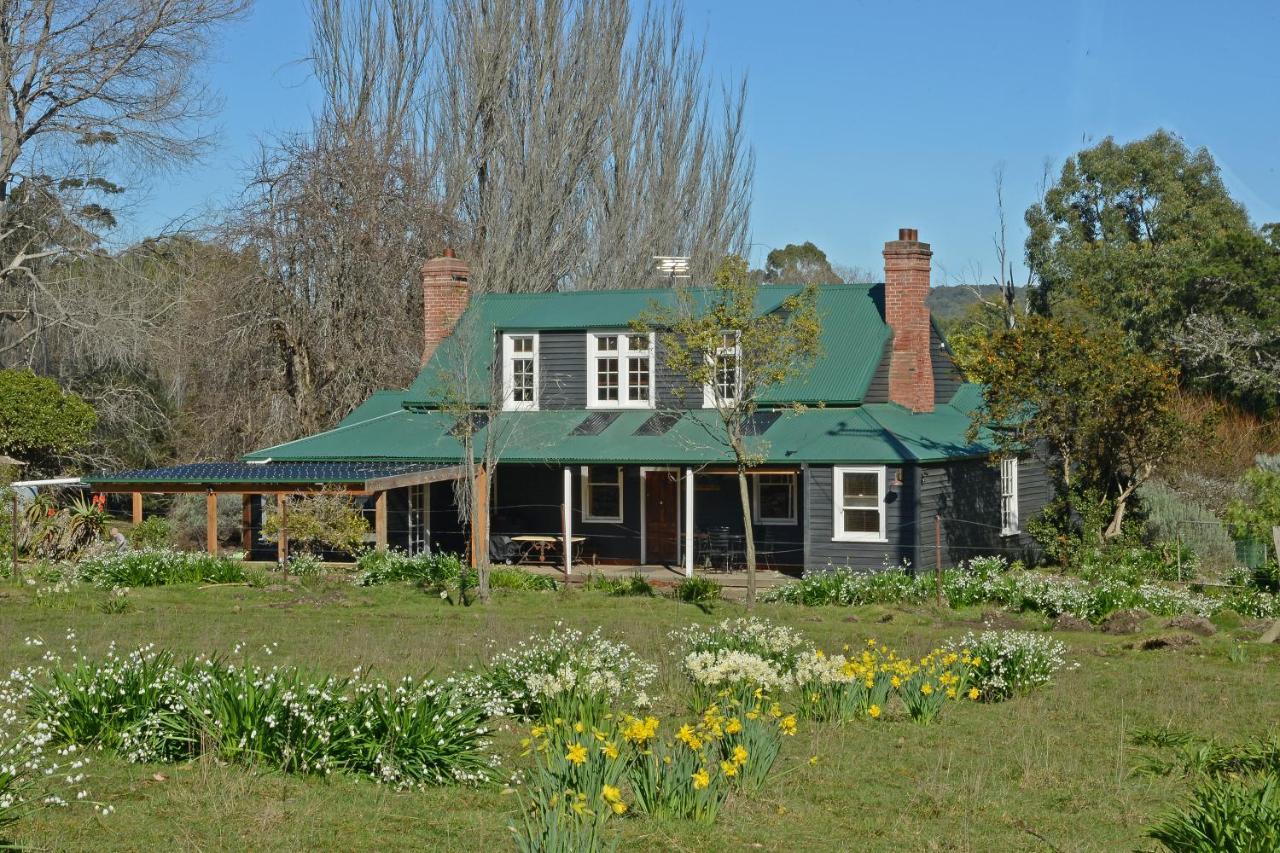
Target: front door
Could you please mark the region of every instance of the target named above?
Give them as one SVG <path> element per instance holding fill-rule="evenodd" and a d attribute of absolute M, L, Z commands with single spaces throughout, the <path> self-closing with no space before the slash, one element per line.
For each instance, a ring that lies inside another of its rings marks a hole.
<path fill-rule="evenodd" d="M 678 561 L 678 491 L 677 474 L 673 471 L 647 471 L 645 475 L 645 558 L 647 562 L 670 564 Z"/>

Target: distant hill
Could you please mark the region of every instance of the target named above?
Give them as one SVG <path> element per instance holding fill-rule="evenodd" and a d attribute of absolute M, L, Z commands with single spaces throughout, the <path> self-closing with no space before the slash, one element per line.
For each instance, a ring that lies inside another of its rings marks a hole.
<path fill-rule="evenodd" d="M 997 299 L 999 288 L 993 284 L 983 285 L 954 285 L 942 286 L 934 285 L 931 289 L 926 301 L 934 317 L 943 328 L 950 326 L 962 317 L 970 307 L 978 301 L 978 294 L 987 299 Z M 1025 300 L 1025 287 L 1016 287 L 1017 299 L 1020 306 Z"/>

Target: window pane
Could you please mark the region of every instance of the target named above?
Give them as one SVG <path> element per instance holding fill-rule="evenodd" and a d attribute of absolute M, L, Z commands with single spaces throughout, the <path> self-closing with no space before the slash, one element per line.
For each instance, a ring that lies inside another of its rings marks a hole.
<path fill-rule="evenodd" d="M 844 472 L 843 477 L 843 494 L 846 500 L 846 505 L 849 505 L 849 498 L 856 497 L 870 497 L 878 504 L 879 497 L 878 492 L 878 484 L 879 478 L 876 473 L 868 472 Z"/>
<path fill-rule="evenodd" d="M 759 484 L 759 496 L 760 500 L 759 515 L 762 520 L 790 519 L 793 514 L 793 495 L 792 486 L 795 479 L 787 475 L 762 475 Z"/>
<path fill-rule="evenodd" d="M 844 531 L 852 533 L 879 533 L 879 514 L 878 510 L 844 509 Z"/>
<path fill-rule="evenodd" d="M 620 494 L 616 483 L 593 485 L 590 490 L 589 501 L 589 512 L 591 516 L 615 518 L 620 516 Z"/>
<path fill-rule="evenodd" d="M 518 353 L 533 353 L 533 338 L 529 336 L 520 336 L 512 338 L 512 351 Z"/>
<path fill-rule="evenodd" d="M 647 401 L 650 397 L 650 361 L 648 356 L 628 358 L 628 398 L 633 401 Z"/>
<path fill-rule="evenodd" d="M 618 339 L 616 335 L 604 335 L 596 337 L 597 345 L 597 350 L 601 352 L 616 352 L 618 348 Z"/>
<path fill-rule="evenodd" d="M 612 485 L 616 486 L 618 479 L 618 468 L 613 466 L 592 466 L 588 468 L 588 482 L 593 486 L 600 484 Z"/>
<path fill-rule="evenodd" d="M 512 399 L 517 402 L 530 402 L 534 401 L 533 360 L 528 358 L 518 358 L 512 360 Z"/>
<path fill-rule="evenodd" d="M 628 347 L 631 352 L 643 352 L 649 350 L 649 339 L 648 335 L 632 335 L 628 337 Z"/>
<path fill-rule="evenodd" d="M 604 401 L 618 401 L 619 363 L 618 358 L 599 358 L 597 362 L 597 399 Z"/>

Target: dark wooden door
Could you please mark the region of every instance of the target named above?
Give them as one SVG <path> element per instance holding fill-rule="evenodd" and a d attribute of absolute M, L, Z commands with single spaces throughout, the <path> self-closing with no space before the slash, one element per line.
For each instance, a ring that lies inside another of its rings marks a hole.
<path fill-rule="evenodd" d="M 646 560 L 650 563 L 675 563 L 678 559 L 678 484 L 675 471 L 650 471 L 645 474 L 645 520 Z"/>

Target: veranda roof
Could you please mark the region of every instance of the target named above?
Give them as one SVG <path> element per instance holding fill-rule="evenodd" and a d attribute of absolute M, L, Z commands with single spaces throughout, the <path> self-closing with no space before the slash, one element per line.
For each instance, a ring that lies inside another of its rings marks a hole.
<path fill-rule="evenodd" d="M 719 428 L 714 410 L 692 410 L 655 427 L 653 410 L 623 410 L 604 413 L 598 410 L 561 409 L 504 413 L 476 436 L 475 447 L 482 447 L 492 428 L 500 462 L 571 464 L 721 464 L 732 460 L 729 450 L 714 438 Z M 776 416 L 749 440 L 769 464 L 932 462 L 989 455 L 995 448 L 986 436 L 967 442 L 968 410 L 953 404 L 941 404 L 932 413 L 914 414 L 895 404 L 870 404 L 843 408 L 809 408 L 799 411 L 777 410 Z M 464 451 L 456 433 L 457 417 L 444 411 L 401 407 L 353 423 L 350 417 L 335 429 L 251 453 L 245 459 L 302 460 L 395 460 L 458 464 Z M 963 405 L 972 395 L 958 393 L 955 399 Z M 590 429 L 583 429 L 591 418 L 597 418 Z"/>
<path fill-rule="evenodd" d="M 438 481 L 457 479 L 463 475 L 461 466 L 442 463 L 374 460 L 292 460 L 277 461 L 233 462 L 207 462 L 119 472 L 103 472 L 82 478 L 94 491 L 105 492 L 145 491 L 160 492 L 212 491 L 237 492 L 315 491 L 335 487 L 351 492 L 368 492 Z"/>

